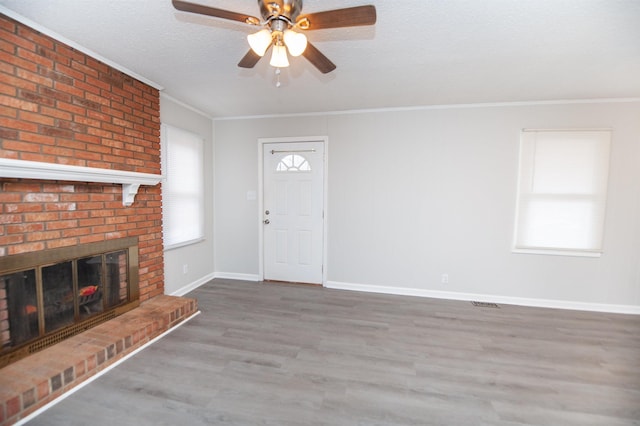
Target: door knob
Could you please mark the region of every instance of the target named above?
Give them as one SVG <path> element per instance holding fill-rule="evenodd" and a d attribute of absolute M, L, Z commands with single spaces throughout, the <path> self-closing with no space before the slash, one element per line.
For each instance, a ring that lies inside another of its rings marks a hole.
<path fill-rule="evenodd" d="M 268 219 L 266 219 L 262 222 L 266 225 L 268 225 L 270 222 L 270 220 Z"/>

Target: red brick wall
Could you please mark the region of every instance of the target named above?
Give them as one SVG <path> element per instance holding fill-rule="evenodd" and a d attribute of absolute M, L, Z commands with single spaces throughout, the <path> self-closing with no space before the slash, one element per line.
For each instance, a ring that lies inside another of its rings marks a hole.
<path fill-rule="evenodd" d="M 7 158 L 160 174 L 160 127 L 158 90 L 70 47 L 0 14 L 0 157 Z M 0 177 L 0 256 L 131 236 L 139 237 L 140 289 L 142 300 L 164 293 L 161 201 L 160 186 L 141 186 L 132 207 L 123 207 L 121 185 L 9 179 Z"/>

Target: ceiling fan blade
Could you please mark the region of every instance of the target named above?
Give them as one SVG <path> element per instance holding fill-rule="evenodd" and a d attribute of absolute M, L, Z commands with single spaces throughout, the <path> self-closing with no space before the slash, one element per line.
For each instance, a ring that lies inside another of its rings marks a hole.
<path fill-rule="evenodd" d="M 323 54 L 314 46 L 310 43 L 307 43 L 307 46 L 302 55 L 308 60 L 321 72 L 325 74 L 330 72 L 336 69 L 336 65 L 333 63 Z"/>
<path fill-rule="evenodd" d="M 314 30 L 323 29 L 358 26 L 371 25 L 375 24 L 377 16 L 375 6 L 371 5 L 360 6 L 301 15 L 296 21 L 302 29 Z M 305 19 L 308 23 L 308 28 L 305 28 Z"/>
<path fill-rule="evenodd" d="M 175 9 L 182 11 L 205 15 L 231 20 L 237 21 L 253 25 L 259 25 L 260 21 L 258 18 L 248 15 L 211 7 L 178 0 L 172 0 L 172 3 Z"/>
<path fill-rule="evenodd" d="M 244 68 L 252 68 L 258 63 L 261 58 L 262 57 L 258 55 L 251 49 L 250 48 L 246 55 L 242 58 L 238 64 L 239 67 Z"/>

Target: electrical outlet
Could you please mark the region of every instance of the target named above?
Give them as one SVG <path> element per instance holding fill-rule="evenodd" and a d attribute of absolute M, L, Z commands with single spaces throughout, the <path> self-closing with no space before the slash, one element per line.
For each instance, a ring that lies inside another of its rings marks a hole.
<path fill-rule="evenodd" d="M 188 272 L 188 264 L 183 264 L 183 274 L 187 274 Z"/>
<path fill-rule="evenodd" d="M 445 273 L 441 275 L 441 283 L 444 284 L 448 284 L 449 282 L 449 275 Z"/>

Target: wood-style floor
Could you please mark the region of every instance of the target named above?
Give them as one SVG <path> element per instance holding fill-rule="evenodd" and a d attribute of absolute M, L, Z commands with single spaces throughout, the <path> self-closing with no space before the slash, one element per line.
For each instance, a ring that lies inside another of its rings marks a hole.
<path fill-rule="evenodd" d="M 202 314 L 31 421 L 33 425 L 272 425 L 607 425 L 640 425 L 640 316 L 606 314 L 506 306 L 484 308 L 463 302 L 329 290 L 319 287 L 215 280 L 187 295 L 197 298 Z"/>

